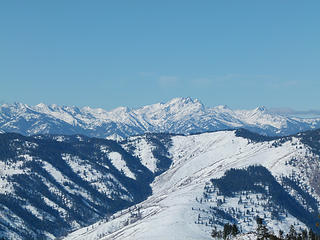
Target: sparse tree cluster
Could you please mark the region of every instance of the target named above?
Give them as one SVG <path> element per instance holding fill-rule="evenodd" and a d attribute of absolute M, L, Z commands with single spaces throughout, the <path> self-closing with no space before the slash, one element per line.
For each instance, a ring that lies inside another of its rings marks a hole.
<path fill-rule="evenodd" d="M 240 232 L 236 224 L 230 224 L 228 223 L 224 225 L 224 227 L 223 231 L 218 231 L 216 227 L 212 230 L 211 236 L 218 239 L 220 238 L 227 239 L 231 237 L 233 237 L 240 233 Z"/>
<path fill-rule="evenodd" d="M 269 230 L 264 223 L 263 219 L 259 217 L 256 218 L 257 227 L 255 232 L 252 232 L 257 236 L 257 240 L 320 240 L 320 235 L 316 234 L 312 229 L 307 230 L 305 229 L 301 229 L 298 232 L 292 224 L 289 231 L 285 236 L 283 230 L 279 230 L 278 235 Z M 218 231 L 216 227 L 213 228 L 211 235 L 213 239 L 231 239 L 236 236 L 240 233 L 238 226 L 236 224 L 232 224 L 226 223 L 224 226 L 223 231 Z"/>
<path fill-rule="evenodd" d="M 230 232 L 230 224 L 237 223 L 241 233 L 242 227 L 248 231 L 254 231 L 258 239 L 312 240 L 320 240 L 320 236 L 313 232 L 314 229 L 306 230 L 302 230 L 303 226 L 298 221 L 292 222 L 291 230 L 285 229 L 275 233 L 268 229 L 264 222 L 268 222 L 272 223 L 279 222 L 280 226 L 284 226 L 288 217 L 292 216 L 303 221 L 311 228 L 315 226 L 319 227 L 320 224 L 315 225 L 315 218 L 318 213 L 318 202 L 309 192 L 302 176 L 299 172 L 292 171 L 288 176 L 280 176 L 276 179 L 268 170 L 261 166 L 251 166 L 245 169 L 231 169 L 227 171 L 223 177 L 211 180 L 204 188 L 203 197 L 195 199 L 199 207 L 191 209 L 199 212 L 197 224 L 202 224 L 213 228 L 212 233 L 212 237 L 216 239 L 229 239 L 233 236 Z M 299 161 L 296 159 L 291 159 L 290 166 Z M 219 231 L 215 226 L 224 226 L 224 230 Z M 206 207 L 204 208 L 200 207 L 203 203 Z M 224 225 L 227 221 L 229 225 Z M 293 196 L 290 192 L 294 192 Z M 256 218 L 257 223 L 254 222 Z"/>

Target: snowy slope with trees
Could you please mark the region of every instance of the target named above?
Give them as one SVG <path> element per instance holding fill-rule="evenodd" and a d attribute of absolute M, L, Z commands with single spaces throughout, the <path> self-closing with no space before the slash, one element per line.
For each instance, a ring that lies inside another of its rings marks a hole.
<path fill-rule="evenodd" d="M 243 128 L 265 135 L 282 136 L 316 128 L 320 128 L 320 118 L 308 119 L 284 116 L 273 113 L 262 107 L 251 110 L 232 110 L 225 106 L 218 106 L 211 108 L 206 107 L 198 99 L 184 98 L 176 98 L 166 103 L 159 103 L 142 107 L 137 109 L 130 109 L 126 107 L 120 107 L 111 111 L 107 111 L 101 108 L 95 109 L 88 107 L 79 108 L 75 107 L 39 104 L 35 106 L 31 106 L 21 103 L 9 104 L 4 104 L 0 106 L 0 131 L 15 132 L 25 135 L 44 134 L 81 134 L 93 137 L 109 138 L 118 140 L 129 136 L 143 134 L 149 132 L 162 132 L 180 134 L 196 133 L 228 129 Z"/>
<path fill-rule="evenodd" d="M 112 214 L 144 200 L 152 193 L 150 185 L 156 176 L 167 169 L 169 165 L 165 148 L 156 143 L 166 139 L 166 144 L 170 144 L 169 136 L 156 134 L 142 136 L 119 143 L 114 141 L 87 137 L 78 135 L 71 136 L 61 135 L 39 135 L 28 137 L 13 133 L 0 134 L 0 238 L 13 239 L 54 239 L 74 230 L 91 224 L 99 220 L 106 219 Z M 152 149 L 153 161 L 150 170 L 145 159 L 141 159 L 139 154 L 132 155 L 131 151 L 139 153 L 140 141 Z"/>
<path fill-rule="evenodd" d="M 172 163 L 169 169 L 155 179 L 152 184 L 152 194 L 148 199 L 125 210 L 120 211 L 111 216 L 107 222 L 98 222 L 90 227 L 81 229 L 69 235 L 65 240 L 96 239 L 130 240 L 185 239 L 212 239 L 210 235 L 214 228 L 221 229 L 225 223 L 237 223 L 243 232 L 249 232 L 256 229 L 255 216 L 262 217 L 267 226 L 276 233 L 280 229 L 288 231 L 291 224 L 298 228 L 313 227 L 319 212 L 319 170 L 320 131 L 313 131 L 290 137 L 274 139 L 257 135 L 244 130 L 237 131 L 226 131 L 185 136 L 173 136 L 171 146 L 169 150 Z M 248 179 L 243 184 L 241 179 Z M 231 180 L 235 181 L 228 185 Z M 279 198 L 278 193 L 282 194 Z M 283 198 L 284 202 L 279 201 Z"/>
<path fill-rule="evenodd" d="M 236 223 L 243 232 L 249 232 L 256 228 L 255 220 L 256 216 L 262 217 L 269 229 L 287 231 L 291 224 L 298 228 L 313 227 L 319 212 L 320 180 L 320 130 L 315 130 L 287 137 L 268 137 L 256 134 L 243 129 L 189 135 L 147 134 L 127 138 L 120 142 L 77 135 L 38 135 L 27 137 L 13 133 L 0 134 L 0 219 L 0 237 L 19 239 L 52 239 L 66 235 L 73 230 L 65 239 L 209 239 L 213 229 L 221 230 L 226 223 Z"/>

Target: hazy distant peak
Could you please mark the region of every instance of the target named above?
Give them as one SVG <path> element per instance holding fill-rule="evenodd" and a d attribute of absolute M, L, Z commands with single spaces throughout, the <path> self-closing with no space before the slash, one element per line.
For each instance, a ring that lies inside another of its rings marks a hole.
<path fill-rule="evenodd" d="M 127 113 L 131 111 L 131 109 L 127 107 L 122 106 L 117 108 L 116 108 L 112 110 L 112 112 L 117 113 L 122 112 L 123 113 Z"/>
<path fill-rule="evenodd" d="M 213 108 L 216 108 L 214 109 L 221 110 L 232 110 L 226 105 L 219 105 Z"/>
<path fill-rule="evenodd" d="M 35 107 L 40 108 L 46 108 L 47 106 L 47 105 L 43 103 L 38 103 L 40 104 L 35 105 Z"/>

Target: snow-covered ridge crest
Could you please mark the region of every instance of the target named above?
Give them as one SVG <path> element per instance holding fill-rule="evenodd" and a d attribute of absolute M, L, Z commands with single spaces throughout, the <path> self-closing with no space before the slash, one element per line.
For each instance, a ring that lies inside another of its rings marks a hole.
<path fill-rule="evenodd" d="M 282 185 L 284 180 L 293 181 L 294 185 L 284 185 L 283 189 L 299 203 L 302 209 L 306 209 L 312 213 L 316 209 L 310 209 L 303 196 L 310 196 L 316 204 L 317 212 L 320 208 L 320 196 L 318 186 L 312 184 L 312 180 L 320 166 L 319 155 L 315 153 L 320 147 L 314 148 L 307 144 L 309 139 L 320 140 L 320 131 L 295 136 L 265 141 L 243 134 L 239 135 L 237 131 L 222 131 L 211 133 L 207 133 L 185 136 L 173 136 L 169 151 L 172 163 L 169 169 L 154 180 L 152 184 L 153 194 L 146 200 L 133 207 L 116 213 L 106 222 L 98 222 L 90 227 L 81 229 L 67 236 L 65 240 L 82 240 L 89 239 L 112 240 L 148 240 L 199 239 L 210 240 L 214 224 L 210 223 L 211 211 L 220 207 L 220 211 L 226 212 L 233 208 L 247 213 L 243 216 L 236 217 L 237 222 L 244 232 L 249 232 L 257 228 L 253 220 L 257 215 L 262 216 L 268 227 L 276 233 L 280 228 L 286 232 L 292 223 L 298 228 L 307 226 L 296 216 L 285 210 L 279 221 L 273 217 L 272 212 L 266 203 L 271 200 L 270 196 L 253 192 L 241 192 L 228 197 L 210 190 L 211 198 L 204 198 L 205 191 L 213 178 L 220 179 L 229 169 L 244 169 L 250 166 L 260 166 L 269 171 L 275 181 Z M 220 217 L 221 224 L 231 221 L 226 218 Z M 242 197 L 247 206 L 238 201 Z M 255 213 L 251 213 L 253 207 Z M 219 228 L 219 224 L 215 225 Z"/>
<path fill-rule="evenodd" d="M 13 132 L 17 132 L 24 135 L 45 134 L 82 134 L 95 137 L 118 139 L 150 132 L 165 132 L 181 134 L 196 133 L 228 129 L 243 128 L 265 135 L 280 136 L 292 134 L 302 131 L 320 128 L 320 118 L 307 119 L 285 116 L 273 113 L 265 107 L 258 107 L 252 110 L 233 110 L 225 106 L 218 106 L 210 108 L 203 105 L 198 99 L 186 98 L 175 98 L 165 103 L 158 103 L 141 107 L 137 109 L 132 109 L 125 107 L 120 107 L 110 111 L 99 108 L 95 109 L 88 107 L 79 108 L 75 106 L 59 106 L 55 104 L 49 105 L 41 103 L 35 106 L 30 106 L 22 103 L 8 104 L 4 104 L 0 106 L 0 131 Z"/>

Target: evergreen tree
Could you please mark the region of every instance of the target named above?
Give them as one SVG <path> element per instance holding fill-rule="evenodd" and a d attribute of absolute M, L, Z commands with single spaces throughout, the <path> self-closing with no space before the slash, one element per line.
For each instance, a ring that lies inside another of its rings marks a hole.
<path fill-rule="evenodd" d="M 299 233 L 298 232 L 296 240 L 297 239 L 298 240 L 302 240 L 302 235 L 303 234 Z"/>
<path fill-rule="evenodd" d="M 262 225 L 263 223 L 263 219 L 258 216 L 257 215 L 256 220 L 257 225 Z"/>
<path fill-rule="evenodd" d="M 257 239 L 260 240 L 269 239 L 269 235 L 270 235 L 268 230 L 266 226 L 263 223 L 263 219 L 259 217 L 257 217 L 256 220 L 258 226 L 257 227 Z"/>
<path fill-rule="evenodd" d="M 309 229 L 309 231 L 308 236 L 309 240 L 316 240 L 316 236 L 312 229 Z"/>
<path fill-rule="evenodd" d="M 233 236 L 237 236 L 235 235 L 239 234 L 239 230 L 236 224 L 233 224 L 232 226 L 231 233 Z"/>
<path fill-rule="evenodd" d="M 223 234 L 223 238 L 225 239 L 229 238 L 228 237 L 232 232 L 232 225 L 231 225 L 228 223 L 227 222 L 224 226 Z"/>
<path fill-rule="evenodd" d="M 286 237 L 287 240 L 297 240 L 297 233 L 293 225 L 291 225 L 290 228 L 289 232 Z"/>
<path fill-rule="evenodd" d="M 302 234 L 301 232 L 302 236 L 302 240 L 307 240 L 308 238 L 308 233 L 306 229 L 302 230 Z"/>
<path fill-rule="evenodd" d="M 279 239 L 284 239 L 284 234 L 283 230 L 280 229 L 279 232 Z"/>
<path fill-rule="evenodd" d="M 218 239 L 222 237 L 222 232 L 217 230 L 217 229 L 215 226 L 214 229 L 212 231 L 211 235 L 214 239 Z"/>

